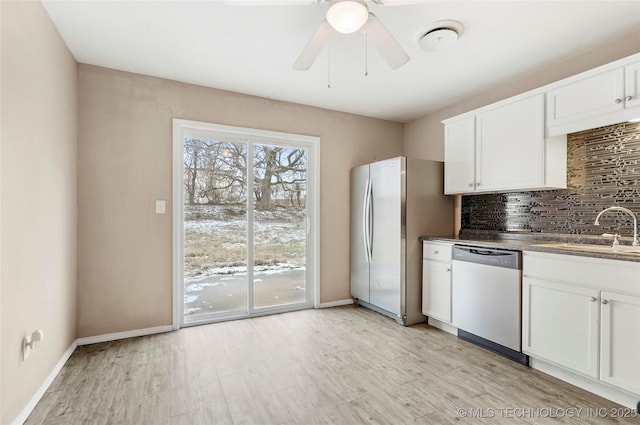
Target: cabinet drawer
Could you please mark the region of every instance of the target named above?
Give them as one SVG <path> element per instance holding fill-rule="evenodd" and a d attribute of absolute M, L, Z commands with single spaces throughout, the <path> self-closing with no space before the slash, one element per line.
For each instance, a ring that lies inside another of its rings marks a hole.
<path fill-rule="evenodd" d="M 635 296 L 640 296 L 640 263 L 628 261 L 613 260 L 552 253 L 530 252 L 524 251 L 523 256 L 523 276 L 533 278 L 560 283 L 579 283 L 582 287 L 589 288 L 610 290 Z"/>
<path fill-rule="evenodd" d="M 435 242 L 423 242 L 423 258 L 438 261 L 451 262 L 452 244 Z"/>

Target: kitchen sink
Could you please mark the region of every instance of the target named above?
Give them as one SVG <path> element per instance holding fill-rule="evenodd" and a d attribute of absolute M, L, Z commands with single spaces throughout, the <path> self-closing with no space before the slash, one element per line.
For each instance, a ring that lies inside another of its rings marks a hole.
<path fill-rule="evenodd" d="M 558 249 L 563 249 L 577 251 L 593 252 L 608 253 L 631 254 L 640 255 L 640 246 L 620 245 L 615 248 L 613 248 L 609 245 L 582 244 L 578 243 L 543 243 L 539 244 L 536 244 L 536 246 L 546 247 Z"/>

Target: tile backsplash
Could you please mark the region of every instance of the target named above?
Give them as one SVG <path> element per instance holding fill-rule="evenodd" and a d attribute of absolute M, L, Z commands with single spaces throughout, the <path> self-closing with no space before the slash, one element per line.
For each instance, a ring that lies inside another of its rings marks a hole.
<path fill-rule="evenodd" d="M 580 234 L 599 234 L 614 231 L 628 237 L 632 231 L 632 220 L 627 214 L 609 213 L 600 220 L 601 226 L 593 225 L 596 215 L 604 208 L 615 205 L 628 208 L 640 216 L 640 122 L 627 122 L 567 135 L 568 189 L 462 196 L 462 229 L 477 230 L 522 231 Z"/>

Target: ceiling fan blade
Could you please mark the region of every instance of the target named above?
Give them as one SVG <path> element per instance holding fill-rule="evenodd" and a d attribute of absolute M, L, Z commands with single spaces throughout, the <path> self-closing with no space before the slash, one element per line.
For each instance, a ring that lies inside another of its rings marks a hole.
<path fill-rule="evenodd" d="M 320 3 L 320 0 L 223 0 L 224 5 L 239 6 L 279 6 L 302 5 L 311 5 Z"/>
<path fill-rule="evenodd" d="M 378 51 L 383 58 L 389 65 L 392 69 L 396 69 L 409 62 L 409 56 L 402 47 L 388 30 L 374 14 L 370 12 L 368 20 L 361 30 L 366 35 L 367 39 Z"/>
<path fill-rule="evenodd" d="M 437 2 L 437 0 L 372 0 L 372 2 L 381 6 L 396 6 L 413 5 L 417 5 Z"/>
<path fill-rule="evenodd" d="M 326 18 L 320 25 L 294 64 L 292 69 L 301 71 L 308 70 L 314 62 L 318 55 L 329 39 L 331 37 L 333 30 Z"/>

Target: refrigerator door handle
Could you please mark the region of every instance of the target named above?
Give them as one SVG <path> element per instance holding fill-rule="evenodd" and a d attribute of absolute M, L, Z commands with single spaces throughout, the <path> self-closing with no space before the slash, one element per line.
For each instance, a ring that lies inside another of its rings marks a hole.
<path fill-rule="evenodd" d="M 370 256 L 369 243 L 369 195 L 370 191 L 369 189 L 371 180 L 367 179 L 363 200 L 362 220 L 363 230 L 363 241 L 366 259 L 367 263 L 371 262 Z"/>
<path fill-rule="evenodd" d="M 373 194 L 373 184 L 372 180 L 369 180 L 368 203 L 368 238 L 369 252 L 368 250 L 369 262 L 371 263 L 373 255 L 373 238 L 374 226 L 373 219 L 374 215 Z"/>

